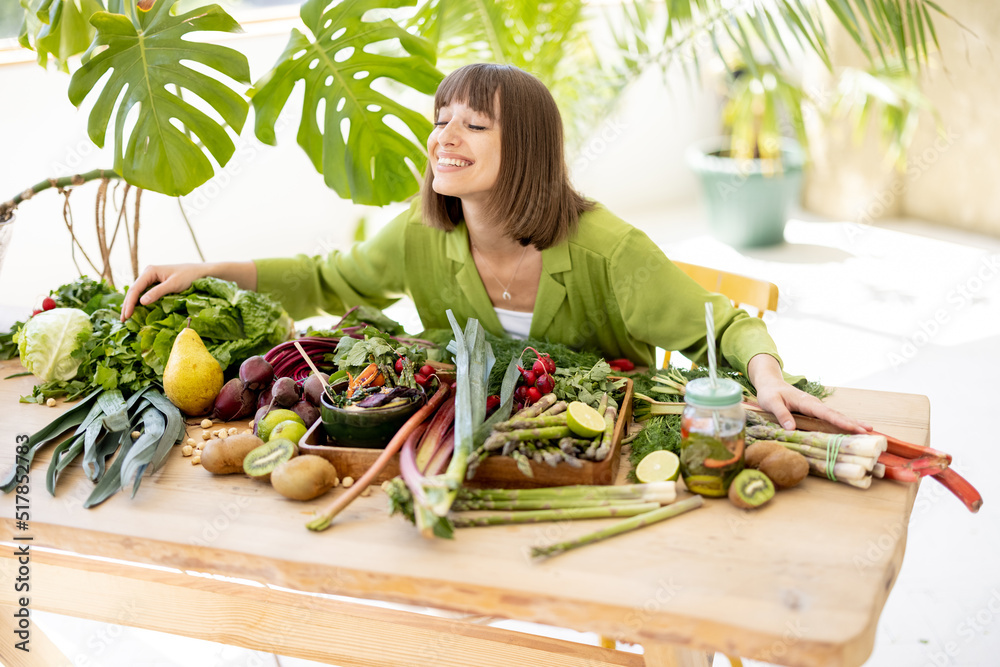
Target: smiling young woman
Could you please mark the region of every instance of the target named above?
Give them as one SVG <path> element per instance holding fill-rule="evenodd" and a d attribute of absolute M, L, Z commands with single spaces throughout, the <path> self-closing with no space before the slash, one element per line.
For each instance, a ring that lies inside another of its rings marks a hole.
<path fill-rule="evenodd" d="M 338 314 L 360 303 L 384 309 L 403 295 L 411 297 L 425 328 L 448 328 L 445 311 L 450 308 L 460 322 L 475 316 L 490 333 L 532 337 L 600 351 L 608 358 L 628 358 L 641 365 L 653 365 L 656 347 L 679 351 L 704 364 L 708 347 L 704 325 L 704 303 L 714 303 L 716 347 L 727 364 L 747 374 L 756 387 L 760 404 L 789 427 L 792 410 L 815 416 L 860 433 L 865 427 L 785 382 L 776 348 L 763 322 L 732 306 L 727 297 L 705 291 L 673 264 L 645 234 L 575 191 L 569 180 L 564 156 L 562 125 L 556 104 L 543 84 L 528 73 L 508 65 L 477 64 L 464 67 L 447 76 L 435 94 L 434 128 L 428 140 L 429 161 L 421 194 L 407 210 L 366 241 L 325 256 L 264 259 L 246 262 L 148 267 L 128 292 L 122 312 L 128 318 L 139 296 L 145 305 L 168 293 L 183 290 L 197 277 L 214 275 L 275 296 L 296 320 L 322 313 Z"/>

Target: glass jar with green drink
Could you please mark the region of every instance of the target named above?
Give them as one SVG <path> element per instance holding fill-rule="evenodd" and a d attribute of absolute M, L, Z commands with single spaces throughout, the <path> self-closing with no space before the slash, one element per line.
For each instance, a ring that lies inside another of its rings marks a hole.
<path fill-rule="evenodd" d="M 692 492 L 708 497 L 726 497 L 731 482 L 744 467 L 745 415 L 742 405 L 742 388 L 737 382 L 726 378 L 716 379 L 714 383 L 711 378 L 698 378 L 687 383 L 681 423 L 681 474 L 687 488 Z"/>

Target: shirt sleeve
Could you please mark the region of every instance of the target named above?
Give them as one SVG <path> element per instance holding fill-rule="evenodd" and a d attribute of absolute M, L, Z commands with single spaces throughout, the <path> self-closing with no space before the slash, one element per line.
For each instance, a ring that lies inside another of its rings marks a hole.
<path fill-rule="evenodd" d="M 663 252 L 639 229 L 631 229 L 613 253 L 611 264 L 613 285 L 627 332 L 636 339 L 667 350 L 676 350 L 700 365 L 707 365 L 707 349 L 705 301 L 713 302 L 716 347 L 720 355 L 729 366 L 745 374 L 751 357 L 761 353 L 769 354 L 782 363 L 775 345 L 762 320 L 750 316 L 745 310 L 735 308 L 727 297 L 705 290 L 669 260 Z"/>
<path fill-rule="evenodd" d="M 254 259 L 257 270 L 257 290 L 267 293 L 277 299 L 294 319 L 302 319 L 320 314 L 340 314 L 357 305 L 366 305 L 381 309 L 390 305 L 406 292 L 405 267 L 406 229 L 415 211 L 412 205 L 409 210 L 396 217 L 371 238 L 356 244 L 348 251 L 333 251 L 326 255 L 309 256 L 302 254 L 289 258 Z"/>

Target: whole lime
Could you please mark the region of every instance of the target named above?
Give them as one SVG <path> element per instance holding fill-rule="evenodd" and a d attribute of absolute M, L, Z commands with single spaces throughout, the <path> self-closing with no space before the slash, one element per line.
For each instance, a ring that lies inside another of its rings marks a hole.
<path fill-rule="evenodd" d="M 272 430 L 279 424 L 285 421 L 293 421 L 298 423 L 305 427 L 304 421 L 296 413 L 291 410 L 285 409 L 276 409 L 268 413 L 265 417 L 261 419 L 257 426 L 257 434 L 265 443 L 269 440 Z"/>
<path fill-rule="evenodd" d="M 298 442 L 307 430 L 301 417 L 299 420 L 287 419 L 279 423 L 272 428 L 270 434 L 270 440 L 278 438 L 282 438 L 290 440 L 294 442 Z"/>

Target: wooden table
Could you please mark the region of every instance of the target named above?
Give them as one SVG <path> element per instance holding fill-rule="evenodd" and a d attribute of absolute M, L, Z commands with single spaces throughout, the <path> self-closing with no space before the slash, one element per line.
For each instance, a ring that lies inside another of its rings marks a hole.
<path fill-rule="evenodd" d="M 3 499 L 1 615 L 5 618 L 0 653 L 6 664 L 70 664 L 33 628 L 31 662 L 11 647 L 11 607 L 15 607 L 13 536 L 31 535 L 30 608 L 162 631 L 345 666 L 456 665 L 708 665 L 707 650 L 803 667 L 860 666 L 870 654 L 878 618 L 901 565 L 916 486 L 878 480 L 867 492 L 812 477 L 759 511 L 739 511 L 724 501 L 708 501 L 701 510 L 540 563 L 528 559 L 527 547 L 589 532 L 604 521 L 465 529 L 453 540 L 425 540 L 404 520 L 386 515 L 386 498 L 380 490 L 354 503 L 326 533 L 311 533 L 304 526 L 313 509 L 330 498 L 303 504 L 281 498 L 268 486 L 240 475 L 213 477 L 175 449 L 163 469 L 144 481 L 135 499 L 122 492 L 91 511 L 80 506 L 91 486 L 76 463 L 62 475 L 54 499 L 44 488 L 48 451 L 37 459 L 30 477 L 30 530 L 15 531 L 12 494 Z M 398 602 L 552 624 L 644 645 L 645 656 L 498 629 L 462 620 L 445 619 L 302 593 L 322 593 Z M 827 402 L 885 432 L 926 445 L 930 404 L 924 396 L 840 389 Z M 17 404 L 17 395 L 30 392 L 32 377 L 0 381 L 0 471 L 13 464 L 15 435 L 33 432 L 56 416 L 59 409 Z M 18 370 L 16 363 L 0 362 L 0 378 Z"/>

